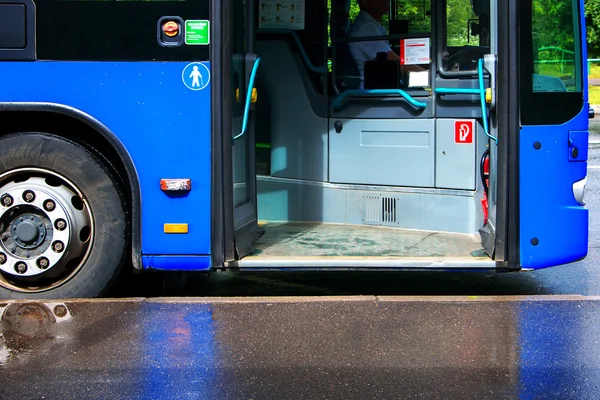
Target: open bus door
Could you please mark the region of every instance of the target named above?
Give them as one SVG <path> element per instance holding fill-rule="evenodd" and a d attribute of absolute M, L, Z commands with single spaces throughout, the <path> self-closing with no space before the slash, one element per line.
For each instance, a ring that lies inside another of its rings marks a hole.
<path fill-rule="evenodd" d="M 496 85 L 489 132 L 498 139 L 498 145 L 490 143 L 491 165 L 489 211 L 489 223 L 482 231 L 484 248 L 499 264 L 512 270 L 520 269 L 529 270 L 565 264 L 583 259 L 587 255 L 588 239 L 588 214 L 583 197 L 586 183 L 588 136 L 588 104 L 584 90 L 587 86 L 585 68 L 585 32 L 583 11 L 579 0 L 564 0 L 551 9 L 544 7 L 541 0 L 518 0 L 498 1 L 492 0 L 492 30 L 498 34 L 491 44 L 491 53 L 498 56 L 487 60 L 486 67 Z M 553 57 L 548 51 L 563 51 L 561 62 L 552 62 Z"/>
<path fill-rule="evenodd" d="M 257 218 L 254 127 L 252 110 L 257 94 L 253 87 L 259 61 L 256 55 L 252 54 L 253 42 L 253 32 L 252 21 L 246 18 L 246 7 L 252 6 L 241 0 L 214 0 L 212 14 L 213 20 L 221 22 L 213 24 L 213 41 L 220 44 L 213 46 L 211 51 L 212 73 L 215 78 L 213 86 L 213 149 L 218 150 L 213 153 L 213 178 L 215 191 L 222 182 L 220 205 L 218 196 L 213 196 L 214 239 L 213 254 L 220 255 L 222 259 L 214 259 L 213 265 L 241 258 L 253 251 L 255 242 L 263 235 L 264 231 L 258 224 Z"/>
<path fill-rule="evenodd" d="M 518 71 L 519 54 L 514 49 L 518 48 L 517 16 L 515 12 L 517 2 L 510 0 L 506 2 L 498 1 L 474 0 L 474 8 L 490 7 L 490 54 L 484 58 L 484 65 L 489 77 L 491 93 L 489 127 L 490 136 L 496 139 L 489 142 L 489 173 L 488 212 L 487 224 L 480 229 L 483 247 L 487 254 L 497 262 L 498 266 L 514 270 L 520 268 L 519 251 L 519 235 L 518 202 L 519 198 L 518 183 L 519 170 L 518 155 L 519 120 Z"/>
<path fill-rule="evenodd" d="M 520 28 L 519 41 L 513 40 L 509 45 L 518 44 L 520 60 L 512 60 L 509 72 L 519 76 L 519 108 L 513 111 L 520 110 L 520 128 L 517 151 L 508 155 L 511 162 L 519 165 L 518 188 L 514 186 L 514 192 L 520 195 L 509 197 L 509 238 L 519 237 L 520 247 L 520 265 L 525 269 L 535 269 L 565 264 L 583 259 L 588 253 L 588 211 L 583 200 L 587 173 L 588 117 L 586 54 L 583 0 L 563 0 L 549 8 L 543 0 L 512 0 L 501 6 L 508 9 L 514 33 Z M 510 205 L 518 200 L 519 232 L 510 229 L 511 218 Z"/>

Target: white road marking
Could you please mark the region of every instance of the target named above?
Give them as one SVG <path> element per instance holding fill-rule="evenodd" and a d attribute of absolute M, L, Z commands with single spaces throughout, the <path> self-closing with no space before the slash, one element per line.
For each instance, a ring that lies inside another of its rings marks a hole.
<path fill-rule="evenodd" d="M 587 169 L 600 169 L 600 165 L 591 165 L 587 167 L 589 168 Z"/>

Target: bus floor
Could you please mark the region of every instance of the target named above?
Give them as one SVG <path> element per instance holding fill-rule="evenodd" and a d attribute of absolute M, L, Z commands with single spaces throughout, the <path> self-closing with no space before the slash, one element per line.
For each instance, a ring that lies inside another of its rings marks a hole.
<path fill-rule="evenodd" d="M 278 223 L 270 222 L 260 222 L 266 232 L 256 245 L 256 249 L 252 256 L 257 257 L 324 256 L 357 256 L 368 257 L 381 256 L 412 257 L 482 257 L 481 243 L 479 235 L 410 230 L 376 226 L 332 224 L 319 223 L 291 222 Z"/>

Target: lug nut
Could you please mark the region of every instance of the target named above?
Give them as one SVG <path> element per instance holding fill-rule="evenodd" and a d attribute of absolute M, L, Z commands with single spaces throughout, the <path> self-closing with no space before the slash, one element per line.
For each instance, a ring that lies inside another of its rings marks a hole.
<path fill-rule="evenodd" d="M 29 190 L 28 190 L 23 193 L 23 199 L 27 202 L 31 202 L 35 200 L 35 195 L 33 191 Z"/>
<path fill-rule="evenodd" d="M 26 263 L 22 262 L 18 262 L 15 266 L 15 271 L 20 274 L 24 274 L 27 270 L 28 268 Z"/>
<path fill-rule="evenodd" d="M 66 221 L 62 219 L 60 219 L 55 222 L 55 226 L 57 230 L 61 231 L 65 229 L 67 224 L 66 225 Z"/>
<path fill-rule="evenodd" d="M 1 198 L 2 205 L 6 207 L 10 207 L 13 203 L 13 197 L 7 194 L 4 194 Z"/>
<path fill-rule="evenodd" d="M 49 264 L 49 260 L 47 258 L 43 257 L 42 257 L 37 260 L 37 264 L 40 269 L 44 269 L 48 268 Z"/>
<path fill-rule="evenodd" d="M 58 241 L 55 241 L 52 247 L 55 252 L 59 253 L 63 251 L 64 249 L 64 245 L 62 242 Z"/>
<path fill-rule="evenodd" d="M 55 209 L 55 205 L 54 201 L 50 200 L 46 200 L 44 203 L 44 209 L 47 211 L 52 211 Z"/>
<path fill-rule="evenodd" d="M 67 314 L 67 310 L 65 306 L 63 305 L 58 305 L 54 308 L 54 312 L 57 317 L 61 318 L 66 316 Z"/>
<path fill-rule="evenodd" d="M 5 264 L 7 260 L 7 256 L 3 253 L 0 253 L 0 265 L 4 264 L 4 262 Z"/>

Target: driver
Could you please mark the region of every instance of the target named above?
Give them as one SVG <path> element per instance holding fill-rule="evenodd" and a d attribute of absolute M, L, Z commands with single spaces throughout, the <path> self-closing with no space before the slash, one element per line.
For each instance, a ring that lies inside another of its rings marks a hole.
<path fill-rule="evenodd" d="M 379 23 L 383 16 L 389 13 L 389 0 L 357 0 L 360 10 L 358 15 L 350 27 L 349 34 L 350 38 L 357 37 L 378 36 L 387 35 L 386 29 Z M 383 40 L 352 42 L 349 43 L 349 49 L 352 56 L 358 66 L 361 78 L 361 90 L 364 86 L 364 62 L 376 59 L 377 53 L 386 53 L 389 60 L 399 61 L 399 56 L 392 50 L 387 41 Z M 422 71 L 421 67 L 413 66 L 402 66 L 402 72 L 415 71 Z"/>

